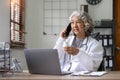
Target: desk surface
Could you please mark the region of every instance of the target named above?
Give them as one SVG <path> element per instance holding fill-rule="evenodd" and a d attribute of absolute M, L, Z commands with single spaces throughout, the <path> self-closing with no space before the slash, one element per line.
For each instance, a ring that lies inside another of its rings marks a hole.
<path fill-rule="evenodd" d="M 120 71 L 112 71 L 110 72 L 109 72 L 106 74 L 100 77 L 85 76 L 77 76 L 63 75 L 40 75 L 30 74 L 26 72 L 20 73 L 15 73 L 11 75 L 4 77 L 0 77 L 0 79 L 11 80 L 15 80 L 20 79 L 18 80 L 22 79 L 21 80 L 27 79 L 29 80 L 44 79 L 51 79 L 49 80 L 58 79 L 56 80 L 60 79 L 59 80 L 67 79 L 67 80 L 71 79 L 75 80 L 75 79 L 90 80 L 104 80 L 102 79 L 107 80 L 117 80 L 115 79 L 120 80 Z"/>

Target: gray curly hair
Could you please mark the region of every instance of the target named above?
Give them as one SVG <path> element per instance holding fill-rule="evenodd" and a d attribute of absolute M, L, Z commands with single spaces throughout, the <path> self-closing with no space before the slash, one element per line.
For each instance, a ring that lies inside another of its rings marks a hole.
<path fill-rule="evenodd" d="M 85 26 L 85 30 L 86 36 L 90 36 L 92 32 L 94 27 L 93 22 L 91 18 L 88 14 L 89 13 L 84 12 L 86 11 L 81 11 L 80 13 L 76 11 L 75 11 L 70 15 L 69 19 L 71 22 L 71 18 L 74 16 L 78 16 L 80 19 L 81 20 L 82 20 Z"/>

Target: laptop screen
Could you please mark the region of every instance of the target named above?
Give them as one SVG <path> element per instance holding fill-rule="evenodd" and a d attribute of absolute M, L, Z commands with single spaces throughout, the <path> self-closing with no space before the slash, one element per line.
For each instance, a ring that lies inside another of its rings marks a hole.
<path fill-rule="evenodd" d="M 58 57 L 58 53 L 56 49 L 26 49 L 24 50 L 27 64 L 29 72 L 33 74 L 61 74 L 60 64 L 59 61 Z"/>

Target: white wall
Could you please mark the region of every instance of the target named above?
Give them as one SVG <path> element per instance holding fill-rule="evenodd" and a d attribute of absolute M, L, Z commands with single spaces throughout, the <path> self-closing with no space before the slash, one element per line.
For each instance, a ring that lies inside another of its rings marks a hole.
<path fill-rule="evenodd" d="M 26 10 L 25 8 L 26 12 L 25 11 L 26 15 L 25 24 L 27 34 L 26 35 L 26 48 L 53 48 L 54 45 L 56 40 L 58 37 L 59 36 L 49 35 L 43 35 L 43 5 L 43 0 L 25 0 L 26 2 Z M 0 0 L 0 29 L 1 27 L 0 32 L 0 41 L 10 41 L 9 32 L 10 34 L 10 13 L 9 4 L 9 0 Z M 112 0 L 101 0 L 103 1 L 99 4 L 94 6 L 89 5 L 89 12 L 90 16 L 94 19 L 92 20 L 98 20 L 104 18 L 108 19 L 112 19 Z M 26 69 L 27 69 L 24 55 L 23 49 L 12 49 L 12 56 L 22 61 L 23 65 L 23 68 Z M 87 0 L 79 0 L 78 3 L 79 5 L 82 4 L 87 4 L 86 1 Z M 80 6 L 78 6 L 78 8 L 79 10 Z"/>
<path fill-rule="evenodd" d="M 9 36 L 10 32 L 10 13 L 9 0 L 0 0 L 0 41 L 3 41 L 10 42 L 10 34 Z"/>
<path fill-rule="evenodd" d="M 26 36 L 27 48 L 40 48 L 38 47 L 43 48 L 52 48 L 55 43 L 56 39 L 56 36 L 49 35 L 45 36 L 44 36 L 42 32 L 43 32 L 43 0 L 34 0 L 36 1 L 32 0 L 26 0 L 26 29 L 27 33 Z"/>
<path fill-rule="evenodd" d="M 89 5 L 88 6 L 88 12 L 89 14 L 92 18 L 94 20 L 109 19 L 112 19 L 113 13 L 112 14 L 113 8 L 112 10 L 113 4 L 113 0 L 102 0 L 99 4 L 95 5 L 91 5 L 86 2 L 86 0 L 78 0 L 78 5 L 85 4 Z M 78 7 L 79 9 L 79 6 Z"/>

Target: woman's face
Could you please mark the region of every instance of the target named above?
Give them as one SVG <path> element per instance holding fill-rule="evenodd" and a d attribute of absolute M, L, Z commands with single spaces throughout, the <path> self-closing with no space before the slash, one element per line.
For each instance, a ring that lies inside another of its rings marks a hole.
<path fill-rule="evenodd" d="M 71 19 L 71 25 L 73 33 L 78 37 L 86 36 L 85 35 L 84 24 L 82 20 L 77 16 L 73 16 Z"/>

